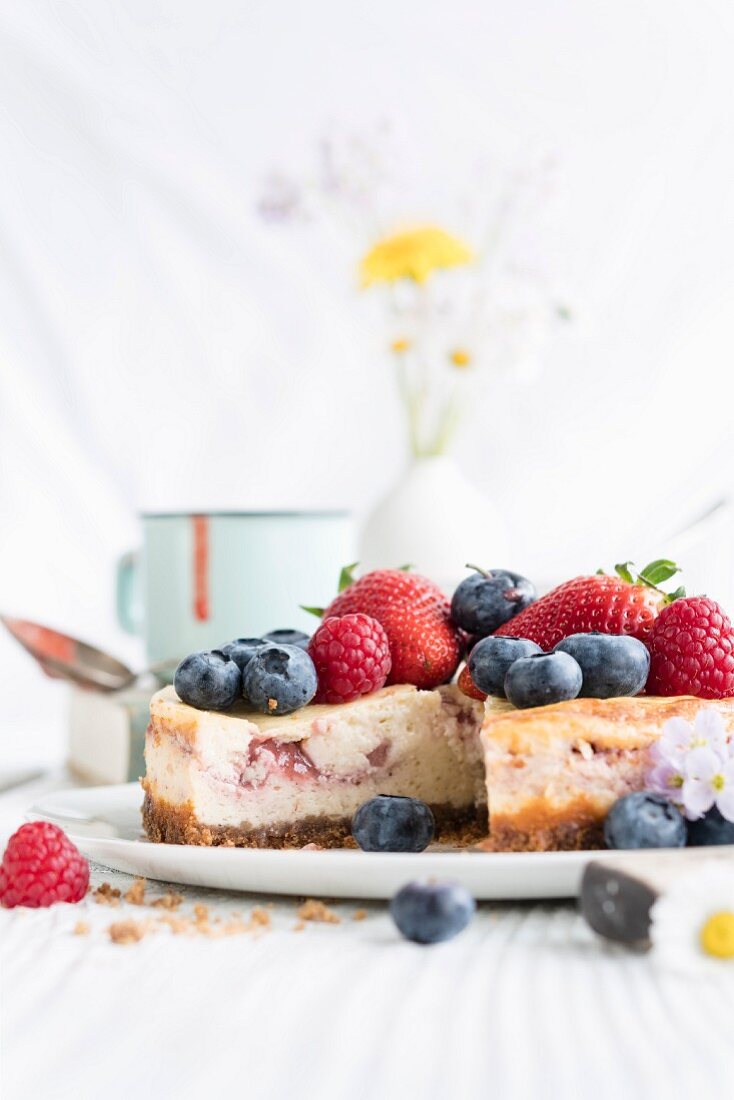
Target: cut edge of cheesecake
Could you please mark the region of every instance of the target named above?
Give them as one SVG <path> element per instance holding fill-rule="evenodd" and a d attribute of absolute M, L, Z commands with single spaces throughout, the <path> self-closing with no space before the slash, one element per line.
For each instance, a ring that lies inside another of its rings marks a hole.
<path fill-rule="evenodd" d="M 146 833 L 152 841 L 185 844 L 283 848 L 315 844 L 332 848 L 351 843 L 351 818 L 360 804 L 377 794 L 404 794 L 427 801 L 435 815 L 437 839 L 467 845 L 486 836 L 486 789 L 478 735 L 485 712 L 482 704 L 465 697 L 454 685 L 423 692 L 410 685 L 395 685 L 343 705 L 310 705 L 288 716 L 263 716 L 241 703 L 229 712 L 200 711 L 181 702 L 171 686 L 160 691 L 151 699 L 151 715 L 146 737 L 143 820 Z"/>

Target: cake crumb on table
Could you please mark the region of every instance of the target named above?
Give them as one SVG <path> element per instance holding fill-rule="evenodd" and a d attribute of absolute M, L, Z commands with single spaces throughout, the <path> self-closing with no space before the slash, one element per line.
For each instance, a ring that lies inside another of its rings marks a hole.
<path fill-rule="evenodd" d="M 315 899 L 306 899 L 298 910 L 298 915 L 301 920 L 322 923 L 341 923 L 341 918 L 322 901 Z"/>
<path fill-rule="evenodd" d="M 97 904 L 106 904 L 112 906 L 116 906 L 120 904 L 121 893 L 120 889 L 112 886 L 109 882 L 103 882 L 96 889 L 92 891 L 92 896 Z"/>
<path fill-rule="evenodd" d="M 173 934 L 177 935 L 189 933 L 194 930 L 195 925 L 189 918 L 168 914 L 168 913 L 158 918 L 159 925 L 168 927 Z"/>
<path fill-rule="evenodd" d="M 109 927 L 108 931 L 111 941 L 118 944 L 132 944 L 140 941 L 146 933 L 147 929 L 143 922 L 131 920 L 124 920 L 112 923 Z"/>
<path fill-rule="evenodd" d="M 293 927 L 293 932 L 300 932 L 304 930 L 306 926 L 305 922 L 299 919 Z"/>
<path fill-rule="evenodd" d="M 78 936 L 85 935 L 89 934 L 90 930 L 90 926 L 86 921 L 80 920 L 76 922 L 73 930 L 73 934 Z"/>
<path fill-rule="evenodd" d="M 161 908 L 169 910 L 175 910 L 183 903 L 183 895 L 170 891 L 165 894 L 155 899 L 151 903 L 152 907 Z"/>
<path fill-rule="evenodd" d="M 139 906 L 145 904 L 146 878 L 136 878 L 124 895 L 124 899 L 131 904 Z"/>
<path fill-rule="evenodd" d="M 269 928 L 271 924 L 271 918 L 269 913 L 261 907 L 257 907 L 253 909 L 250 918 L 250 925 L 252 929 L 261 928 Z"/>
<path fill-rule="evenodd" d="M 352 919 L 355 921 L 360 921 L 365 920 L 368 914 L 366 909 L 360 908 L 355 911 Z"/>

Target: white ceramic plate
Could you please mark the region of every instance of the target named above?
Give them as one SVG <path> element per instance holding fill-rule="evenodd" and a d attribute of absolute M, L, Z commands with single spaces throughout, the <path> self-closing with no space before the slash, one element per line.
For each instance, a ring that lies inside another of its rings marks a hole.
<path fill-rule="evenodd" d="M 43 819 L 59 824 L 87 857 L 110 868 L 151 879 L 236 891 L 338 898 L 388 899 L 405 883 L 416 878 L 433 877 L 461 882 L 478 900 L 508 900 L 577 897 L 584 866 L 591 860 L 616 855 L 611 852 L 488 853 L 436 848 L 418 854 L 370 853 L 347 849 L 317 851 L 249 849 L 148 843 L 142 832 L 140 814 L 142 794 L 138 783 L 124 785 L 70 790 L 47 796 L 29 811 L 28 818 Z"/>

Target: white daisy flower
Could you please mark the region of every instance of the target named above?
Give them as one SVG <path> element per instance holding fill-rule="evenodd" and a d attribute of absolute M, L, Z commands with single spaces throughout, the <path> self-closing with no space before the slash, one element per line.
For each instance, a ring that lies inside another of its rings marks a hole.
<path fill-rule="evenodd" d="M 680 878 L 654 904 L 651 911 L 652 958 L 661 968 L 689 975 L 725 977 L 734 982 L 734 869 L 720 861 L 710 860 L 701 865 L 700 869 Z"/>

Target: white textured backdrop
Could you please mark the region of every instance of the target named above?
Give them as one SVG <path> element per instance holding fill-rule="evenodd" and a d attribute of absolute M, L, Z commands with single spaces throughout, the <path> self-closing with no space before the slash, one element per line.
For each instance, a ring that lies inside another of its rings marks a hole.
<path fill-rule="evenodd" d="M 350 504 L 361 511 L 385 489 L 404 457 L 389 365 L 377 356 L 352 291 L 331 259 L 327 234 L 276 232 L 253 213 L 262 177 L 277 167 L 301 169 L 329 123 L 365 131 L 390 118 L 409 172 L 397 216 L 452 222 L 454 197 L 466 184 L 470 163 L 484 151 L 506 163 L 549 150 L 563 168 L 564 190 L 554 237 L 579 320 L 548 348 L 541 377 L 519 389 L 507 378 L 489 388 L 457 450 L 464 469 L 504 508 L 513 528 L 518 568 L 561 574 L 636 555 L 730 488 L 734 326 L 734 228 L 730 195 L 734 164 L 732 36 L 734 13 L 727 3 L 650 0 L 593 6 L 580 0 L 376 1 L 368 5 L 171 0 L 36 2 L 0 10 L 0 607 L 55 623 L 135 658 L 135 647 L 116 631 L 111 605 L 114 557 L 136 541 L 138 507 Z M 33 754 L 41 743 L 37 717 L 59 694 L 0 638 L 4 712 L 12 717 L 0 753 Z M 35 722 L 34 734 L 20 735 L 21 719 Z"/>

